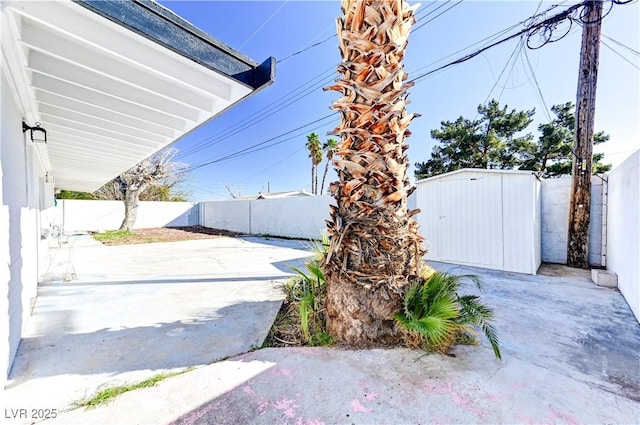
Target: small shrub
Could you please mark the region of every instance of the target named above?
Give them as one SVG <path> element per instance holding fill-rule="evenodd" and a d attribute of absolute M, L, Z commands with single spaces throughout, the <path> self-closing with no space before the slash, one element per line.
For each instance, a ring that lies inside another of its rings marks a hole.
<path fill-rule="evenodd" d="M 314 257 L 306 262 L 304 271 L 294 267 L 290 267 L 297 275 L 285 284 L 286 298 L 280 310 L 273 326 L 265 342 L 265 346 L 309 345 L 314 346 L 324 346 L 333 344 L 333 339 L 326 331 L 326 314 L 325 306 L 327 295 L 326 280 L 321 268 L 328 245 L 328 239 L 324 237 L 322 241 L 313 245 Z"/>
<path fill-rule="evenodd" d="M 458 276 L 436 271 L 429 272 L 425 270 L 422 277 L 405 291 L 402 311 L 395 314 L 394 318 L 404 331 L 406 344 L 411 347 L 420 347 L 428 351 L 448 352 L 454 345 L 464 343 L 475 343 L 473 326 L 479 327 L 487 338 L 497 358 L 501 359 L 499 341 L 494 327 L 491 322 L 493 315 L 492 310 L 481 303 L 479 297 L 474 295 L 459 295 L 458 292 L 462 278 L 469 278 L 481 289 L 480 280 L 475 276 Z"/>

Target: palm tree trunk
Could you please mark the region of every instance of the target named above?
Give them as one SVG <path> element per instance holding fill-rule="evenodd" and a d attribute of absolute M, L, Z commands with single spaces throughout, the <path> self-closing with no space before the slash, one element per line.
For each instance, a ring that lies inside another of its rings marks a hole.
<path fill-rule="evenodd" d="M 318 182 L 317 169 L 317 165 L 318 164 L 314 165 L 314 192 L 312 193 L 317 194 L 318 192 Z"/>
<path fill-rule="evenodd" d="M 407 174 L 409 164 L 403 139 L 411 133 L 407 128 L 414 115 L 405 113 L 407 90 L 413 84 L 405 81 L 407 76 L 401 63 L 411 27 L 415 21 L 413 9 L 403 0 L 342 0 L 343 16 L 338 19 L 338 38 L 343 59 L 337 70 L 343 75 L 334 86 L 326 88 L 341 92 L 343 96 L 333 103 L 332 108 L 341 112 L 341 122 L 333 132 L 342 138 L 336 154 L 341 158 L 334 162 L 340 180 L 330 185 L 330 191 L 336 200 L 328 226 L 331 243 L 323 265 L 328 285 L 327 311 L 329 332 L 341 343 L 352 346 L 371 346 L 397 343 L 401 335 L 392 317 L 401 307 L 403 289 L 418 275 L 423 250 L 417 224 L 412 217 L 418 210 L 408 211 L 407 198 L 412 191 Z"/>
<path fill-rule="evenodd" d="M 329 167 L 331 160 L 330 158 L 327 158 L 327 162 L 326 162 L 324 170 L 321 184 L 320 189 L 320 195 L 322 195 L 325 184 L 325 182 Z"/>

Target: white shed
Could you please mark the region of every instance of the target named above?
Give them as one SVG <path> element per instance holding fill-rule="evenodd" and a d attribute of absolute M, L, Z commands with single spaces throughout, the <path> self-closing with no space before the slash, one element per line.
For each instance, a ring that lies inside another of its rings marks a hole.
<path fill-rule="evenodd" d="M 471 169 L 463 169 L 417 181 L 417 207 L 422 210 L 416 217 L 428 242 L 427 260 L 439 261 L 535 275 L 541 263 L 541 228 L 540 183 L 535 175 L 529 171 Z"/>

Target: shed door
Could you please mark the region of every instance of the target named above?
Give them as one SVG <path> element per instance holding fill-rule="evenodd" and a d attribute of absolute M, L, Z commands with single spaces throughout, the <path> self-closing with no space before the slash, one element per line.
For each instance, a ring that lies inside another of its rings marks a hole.
<path fill-rule="evenodd" d="M 439 205 L 437 241 L 440 260 L 448 262 L 459 262 L 484 266 L 503 266 L 504 260 L 503 249 L 502 202 L 502 177 L 498 175 L 482 176 L 473 177 L 459 176 L 455 179 L 437 182 Z"/>

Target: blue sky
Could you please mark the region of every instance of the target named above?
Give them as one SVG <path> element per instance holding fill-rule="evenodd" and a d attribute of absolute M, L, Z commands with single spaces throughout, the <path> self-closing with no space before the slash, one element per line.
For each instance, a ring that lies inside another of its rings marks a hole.
<path fill-rule="evenodd" d="M 314 130 L 324 141 L 338 122 L 337 116 L 322 119 L 333 112 L 328 108 L 339 93 L 320 90 L 337 77 L 335 69 L 340 60 L 335 36 L 335 19 L 340 13 L 340 2 L 333 1 L 160 1 L 165 6 L 224 43 L 259 62 L 272 55 L 278 60 L 274 84 L 236 106 L 175 144 L 182 153 L 178 159 L 194 166 L 215 161 L 192 172 L 186 187 L 193 201 L 228 199 L 227 186 L 246 195 L 265 191 L 310 190 L 310 161 L 305 147 L 306 135 Z M 549 120 L 544 107 L 575 100 L 579 57 L 581 28 L 575 24 L 570 28 L 564 25 L 558 32 L 570 30 L 567 36 L 538 50 L 520 49 L 518 38 L 504 43 L 468 61 L 421 79 L 410 91 L 408 110 L 422 115 L 411 123 L 409 157 L 412 164 L 428 159 L 434 143 L 429 134 L 443 120 L 454 120 L 460 115 L 474 119 L 477 106 L 492 97 L 517 110 L 536 108 L 535 119 L 529 129 L 537 138 L 537 125 Z M 405 58 L 405 67 L 410 79 L 473 51 L 487 42 L 469 46 L 527 19 L 536 12 L 560 3 L 550 14 L 566 9 L 572 2 L 449 0 L 423 3 L 417 12 L 418 23 L 413 28 Z M 640 5 L 636 2 L 629 5 L 614 5 L 602 24 L 605 44 L 601 46 L 597 96 L 596 129 L 609 132 L 611 140 L 595 149 L 606 153 L 605 160 L 617 165 L 640 146 L 640 58 L 617 42 L 639 52 Z M 259 143 L 260 151 L 221 159 Z M 294 56 L 290 55 L 315 43 L 320 44 Z M 521 29 L 521 25 L 505 34 L 511 34 Z M 328 181 L 336 178 L 331 170 Z"/>

